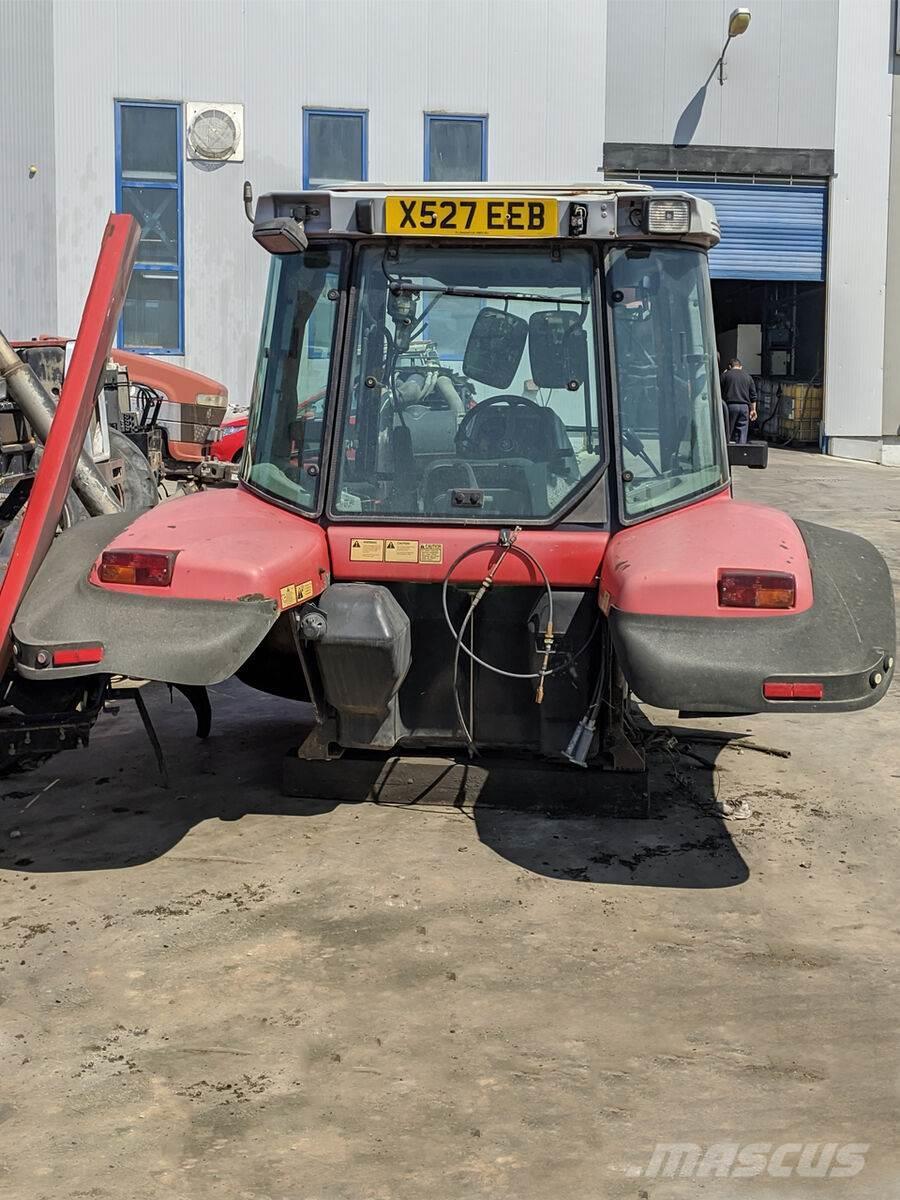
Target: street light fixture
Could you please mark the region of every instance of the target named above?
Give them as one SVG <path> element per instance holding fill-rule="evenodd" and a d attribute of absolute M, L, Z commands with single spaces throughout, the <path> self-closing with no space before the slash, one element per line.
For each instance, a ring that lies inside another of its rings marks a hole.
<path fill-rule="evenodd" d="M 751 19 L 751 11 L 747 8 L 737 8 L 730 13 L 727 31 L 727 39 L 718 61 L 718 73 L 720 86 L 724 84 L 725 78 L 724 70 L 725 66 L 725 54 L 732 39 L 741 35 L 747 30 Z"/>

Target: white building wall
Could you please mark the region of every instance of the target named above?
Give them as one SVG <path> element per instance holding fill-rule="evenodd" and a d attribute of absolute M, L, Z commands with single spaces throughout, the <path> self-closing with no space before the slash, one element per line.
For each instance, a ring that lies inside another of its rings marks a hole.
<path fill-rule="evenodd" d="M 892 76 L 889 71 L 893 0 L 842 0 L 839 16 L 835 141 L 835 173 L 829 196 L 829 246 L 826 307 L 826 361 L 824 431 L 830 453 L 881 461 L 886 274 L 891 131 Z"/>
<path fill-rule="evenodd" d="M 488 178 L 495 179 L 595 179 L 603 146 L 606 54 L 606 0 L 535 0 L 255 0 L 56 0 L 54 37 L 59 330 L 76 330 L 106 216 L 115 204 L 114 100 L 229 101 L 244 104 L 246 162 L 215 166 L 184 161 L 185 349 L 183 364 L 226 382 L 235 405 L 246 401 L 255 353 L 268 258 L 251 239 L 240 198 L 245 177 L 257 192 L 301 187 L 303 106 L 369 109 L 369 179 L 416 180 L 423 177 L 425 110 L 488 114 Z"/>
<path fill-rule="evenodd" d="M 726 57 L 726 83 L 720 85 L 715 67 L 725 41 L 729 14 L 737 5 L 731 0 L 608 0 L 610 52 L 606 89 L 607 106 L 606 141 L 613 142 L 783 148 L 830 148 L 833 144 L 838 12 L 838 0 L 750 0 L 752 16 L 748 30 L 732 42 Z M 850 9 L 867 0 L 841 0 Z"/>
<path fill-rule="evenodd" d="M 0 37 L 4 46 L 3 64 L 0 70 L 0 239 L 0 329 L 13 341 L 53 331 L 56 323 L 56 249 L 54 141 L 54 82 L 51 64 L 53 37 L 53 10 L 51 0 L 0 0 Z"/>

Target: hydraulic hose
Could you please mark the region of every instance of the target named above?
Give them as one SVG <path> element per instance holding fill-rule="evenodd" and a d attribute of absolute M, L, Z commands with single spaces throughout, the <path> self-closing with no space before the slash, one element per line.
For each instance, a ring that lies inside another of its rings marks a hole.
<path fill-rule="evenodd" d="M 546 573 L 538 561 L 526 551 L 513 544 L 518 530 L 514 530 L 507 546 L 499 542 L 501 552 L 489 569 L 481 585 L 471 601 L 470 608 L 460 630 L 456 629 L 449 614 L 448 601 L 448 589 L 452 573 L 462 561 L 480 551 L 498 549 L 498 542 L 484 542 L 468 548 L 457 557 L 447 570 L 442 587 L 442 603 L 445 619 L 454 639 L 461 642 L 462 635 L 477 606 L 493 583 L 493 577 L 507 554 L 512 552 L 530 562 L 541 575 L 548 598 L 548 617 L 547 626 L 552 638 L 553 618 L 553 599 L 552 590 Z M 542 669 L 536 672 L 521 673 L 508 671 L 482 659 L 464 645 L 460 645 L 462 651 L 477 664 L 501 676 L 518 679 L 539 679 L 566 668 Z"/>
<path fill-rule="evenodd" d="M 513 679 L 535 679 L 539 681 L 534 700 L 541 704 L 545 678 L 565 671 L 586 649 L 595 635 L 599 622 L 598 616 L 582 646 L 573 654 L 567 655 L 565 662 L 554 667 L 548 665 L 553 650 L 554 630 L 554 605 L 552 589 L 547 574 L 538 560 L 528 552 L 515 544 L 520 528 L 510 530 L 501 530 L 498 542 L 482 542 L 466 549 L 450 564 L 442 583 L 442 604 L 445 620 L 455 643 L 453 666 L 453 695 L 458 720 L 471 752 L 478 751 L 461 709 L 458 693 L 458 670 L 460 653 L 464 652 L 473 662 L 500 676 Z M 480 657 L 464 644 L 464 638 L 478 605 L 492 585 L 494 577 L 508 553 L 514 553 L 532 565 L 541 577 L 548 599 L 548 615 L 543 638 L 542 667 L 536 672 L 513 672 L 497 666 Z M 482 551 L 499 549 L 499 554 L 490 565 L 480 586 L 473 596 L 461 626 L 457 630 L 450 616 L 448 602 L 448 590 L 452 575 L 459 564 L 472 555 Z"/>

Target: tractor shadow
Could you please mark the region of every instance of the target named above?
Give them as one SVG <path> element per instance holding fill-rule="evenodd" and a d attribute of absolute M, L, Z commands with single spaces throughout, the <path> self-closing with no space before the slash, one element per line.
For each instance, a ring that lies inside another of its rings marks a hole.
<path fill-rule="evenodd" d="M 429 787 L 397 799 L 371 785 L 384 763 L 373 756 L 369 782 L 365 767 L 342 785 L 342 762 L 326 765 L 333 776 L 327 800 L 281 796 L 281 767 L 286 750 L 298 742 L 308 707 L 253 696 L 239 684 L 229 684 L 215 690 L 213 734 L 204 744 L 192 738 L 192 716 L 182 701 L 169 706 L 162 688 L 148 693 L 148 703 L 166 753 L 171 787 L 161 787 L 151 750 L 135 713 L 101 719 L 88 750 L 62 754 L 34 771 L 4 779 L 0 788 L 0 869 L 31 873 L 121 869 L 146 863 L 165 855 L 203 821 L 239 821 L 248 815 L 274 815 L 303 820 L 318 818 L 346 804 L 415 809 L 416 814 L 452 809 L 473 823 L 479 840 L 503 859 L 537 875 L 586 883 L 706 889 L 735 886 L 750 876 L 717 803 L 715 757 L 722 746 L 704 746 L 688 760 L 666 749 L 650 753 L 650 807 L 633 781 L 594 775 L 580 796 L 562 796 L 554 784 L 530 792 L 490 775 L 476 796 Z"/>

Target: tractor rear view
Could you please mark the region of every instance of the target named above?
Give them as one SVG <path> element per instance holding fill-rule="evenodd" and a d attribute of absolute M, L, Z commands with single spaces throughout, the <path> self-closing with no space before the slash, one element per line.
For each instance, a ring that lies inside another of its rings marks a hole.
<path fill-rule="evenodd" d="M 600 788 L 604 769 L 643 769 L 629 698 L 696 714 L 847 712 L 878 702 L 894 676 L 895 635 L 891 578 L 878 552 L 862 539 L 733 499 L 717 367 L 706 252 L 719 238 L 713 208 L 691 195 L 610 182 L 586 186 L 356 185 L 259 199 L 252 234 L 273 257 L 239 487 L 187 496 L 142 514 L 104 517 L 59 535 L 31 584 L 13 624 L 18 692 L 35 694 L 125 675 L 199 689 L 234 676 L 253 688 L 310 704 L 315 721 L 288 764 L 290 790 L 318 789 L 336 761 L 418 755 L 542 764 L 544 787 Z"/>

